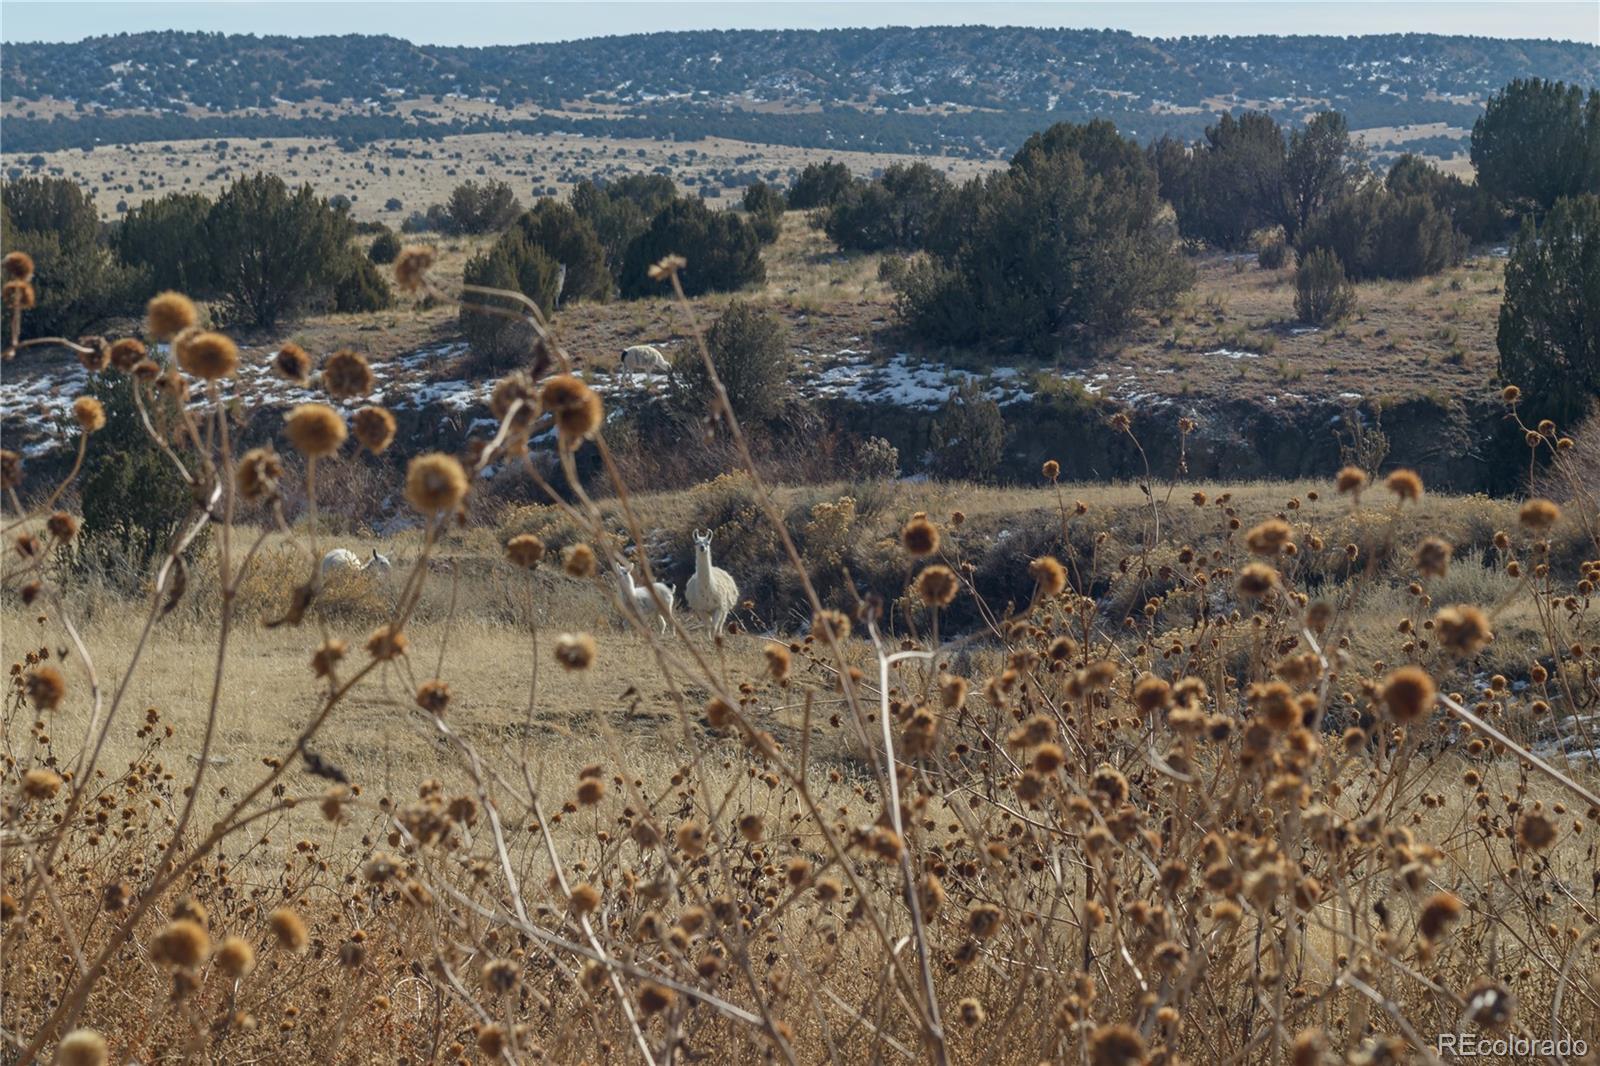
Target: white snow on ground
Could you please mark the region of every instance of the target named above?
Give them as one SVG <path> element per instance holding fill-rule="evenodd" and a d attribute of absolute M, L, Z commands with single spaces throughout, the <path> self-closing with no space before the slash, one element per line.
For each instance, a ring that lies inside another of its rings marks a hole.
<path fill-rule="evenodd" d="M 1005 407 L 1026 402 L 1054 380 L 1081 388 L 1085 394 L 1138 408 L 1173 407 L 1181 402 L 1157 387 L 1155 379 L 1176 371 L 1119 365 L 1089 370 L 1002 367 L 976 372 L 919 360 L 904 352 L 885 359 L 865 350 L 849 347 L 829 354 L 797 349 L 796 383 L 803 395 L 930 412 L 938 409 L 962 385 L 974 381 L 988 398 Z M 241 401 L 245 408 L 282 407 L 313 401 L 332 403 L 347 415 L 366 403 L 382 404 L 399 412 L 433 410 L 444 428 L 471 436 L 493 433 L 485 412 L 496 379 L 430 378 L 468 351 L 460 341 L 435 345 L 371 363 L 376 385 L 368 396 L 346 401 L 330 401 L 315 382 L 305 389 L 275 377 L 269 364 L 274 348 L 243 349 L 239 375 L 222 387 L 224 399 Z M 28 438 L 20 449 L 32 456 L 73 445 L 77 434 L 70 417 L 71 402 L 86 388 L 87 375 L 71 356 L 60 352 L 48 371 L 35 367 L 25 374 L 9 373 L 0 382 L 0 413 L 11 439 Z M 585 369 L 580 372 L 596 391 L 609 397 L 660 396 L 667 387 L 667 376 L 618 370 Z M 1261 359 L 1258 353 L 1222 347 L 1203 355 L 1236 361 Z M 1286 391 L 1275 400 L 1298 401 L 1304 397 Z M 196 388 L 194 406 L 205 404 L 204 390 Z M 1354 393 L 1340 399 L 1359 400 Z"/>
<path fill-rule="evenodd" d="M 847 349 L 839 354 L 838 360 L 816 374 L 807 384 L 807 391 L 818 396 L 928 410 L 940 407 L 957 388 L 970 381 L 987 386 L 984 394 L 1003 406 L 1030 399 L 1029 393 L 1021 384 L 1016 368 L 998 368 L 984 376 L 935 364 L 916 363 L 908 354 L 900 353 L 885 363 L 873 363 L 862 353 Z"/>

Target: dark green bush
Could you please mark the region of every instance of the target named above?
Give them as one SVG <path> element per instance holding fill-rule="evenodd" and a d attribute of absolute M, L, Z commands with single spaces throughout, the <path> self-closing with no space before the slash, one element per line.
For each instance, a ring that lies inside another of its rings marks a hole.
<path fill-rule="evenodd" d="M 233 317 L 251 325 L 271 328 L 283 318 L 312 305 L 332 304 L 335 287 L 347 276 L 352 226 L 348 215 L 331 207 L 307 184 L 292 192 L 277 175 L 259 174 L 238 179 L 218 197 L 208 216 L 205 229 L 218 290 Z"/>
<path fill-rule="evenodd" d="M 790 207 L 799 210 L 806 210 L 831 206 L 852 183 L 852 175 L 846 165 L 830 159 L 822 163 L 809 163 L 801 172 L 789 190 L 787 198 Z"/>
<path fill-rule="evenodd" d="M 887 249 L 913 250 L 925 247 L 938 215 L 950 193 L 950 184 L 945 175 L 928 164 L 893 164 L 874 182 L 852 184 L 835 199 L 824 218 L 824 230 L 833 242 L 845 250 L 875 251 Z"/>
<path fill-rule="evenodd" d="M 1449 215 L 1424 194 L 1394 195 L 1382 183 L 1372 182 L 1341 197 L 1313 218 L 1302 234 L 1299 247 L 1302 256 L 1318 248 L 1334 252 L 1350 279 L 1391 278 L 1413 278 L 1438 272 L 1458 262 L 1465 249 L 1465 238 L 1455 230 Z"/>
<path fill-rule="evenodd" d="M 1246 112 L 1236 118 L 1226 113 L 1191 147 L 1166 137 L 1152 145 L 1149 156 L 1159 178 L 1161 195 L 1173 206 L 1181 236 L 1231 250 L 1245 247 L 1255 230 L 1279 223 L 1282 212 L 1282 188 L 1285 145 L 1282 132 L 1274 118 L 1261 112 Z"/>
<path fill-rule="evenodd" d="M 1478 184 L 1490 195 L 1520 210 L 1548 210 L 1559 198 L 1600 193 L 1600 90 L 1533 78 L 1514 81 L 1490 97 L 1484 111 L 1474 124 L 1470 153 Z"/>
<path fill-rule="evenodd" d="M 521 215 L 512 226 L 527 244 L 538 247 L 555 263 L 565 267 L 565 277 L 557 295 L 560 303 L 568 303 L 582 299 L 608 300 L 613 289 L 613 278 L 607 267 L 604 249 L 592 225 L 572 208 L 554 199 L 545 198 L 538 201 L 533 209 Z M 509 230 L 500 240 L 512 237 Z"/>
<path fill-rule="evenodd" d="M 1317 325 L 1325 325 L 1348 316 L 1354 309 L 1355 299 L 1353 290 L 1337 255 L 1325 248 L 1317 248 L 1303 257 L 1297 270 L 1295 281 L 1296 286 L 1295 309 L 1301 321 Z"/>
<path fill-rule="evenodd" d="M 83 519 L 79 544 L 80 559 L 111 575 L 125 574 L 135 581 L 149 574 L 152 562 L 171 547 L 195 505 L 193 494 L 168 458 L 145 431 L 132 395 L 133 378 L 122 374 L 97 374 L 90 377 L 87 392 L 102 402 L 107 420 L 88 452 L 80 485 Z M 177 414 L 171 397 L 161 392 L 152 397 L 151 419 L 159 426 L 176 424 Z M 190 549 L 192 554 L 204 541 L 198 538 Z"/>
<path fill-rule="evenodd" d="M 901 277 L 898 304 L 910 328 L 927 342 L 961 344 L 1001 340 L 1037 350 L 1048 350 L 1075 336 L 1092 341 L 1118 334 L 1142 311 L 1163 308 L 1192 281 L 1192 267 L 1178 254 L 1172 229 L 1163 223 L 1157 180 L 1143 152 L 1103 120 L 1083 126 L 1062 123 L 1030 138 L 1006 171 L 967 186 L 952 198 L 959 207 L 941 220 L 930 261 L 912 264 Z"/>
<path fill-rule="evenodd" d="M 799 399 L 790 383 L 794 360 L 785 323 L 775 313 L 738 299 L 729 305 L 706 332 L 706 344 L 733 411 L 743 425 L 762 428 L 793 420 Z M 689 350 L 679 356 L 672 375 L 673 403 L 689 419 L 701 418 L 716 408 L 711 380 L 697 351 Z"/>
<path fill-rule="evenodd" d="M 368 252 L 368 258 L 372 263 L 380 265 L 389 265 L 395 261 L 401 249 L 400 237 L 391 230 L 385 228 L 373 241 Z"/>
<path fill-rule="evenodd" d="M 333 310 L 346 313 L 384 311 L 393 305 L 393 293 L 384 274 L 371 259 L 352 253 L 346 256 L 346 269 L 334 286 Z"/>
<path fill-rule="evenodd" d="M 1258 264 L 1262 269 L 1275 270 L 1282 268 L 1289 261 L 1290 251 L 1287 242 L 1279 235 L 1275 235 L 1262 241 L 1257 249 L 1257 258 Z"/>
<path fill-rule="evenodd" d="M 144 271 L 118 263 L 101 238 L 101 229 L 94 203 L 76 183 L 64 178 L 20 178 L 0 186 L 0 238 L 5 252 L 24 251 L 34 259 L 37 307 L 23 317 L 23 337 L 62 335 L 75 336 L 115 315 L 135 313 L 149 293 L 149 283 Z"/>
<path fill-rule="evenodd" d="M 473 181 L 464 182 L 453 189 L 445 209 L 448 221 L 445 227 L 449 232 L 464 234 L 480 234 L 494 232 L 504 228 L 521 213 L 522 208 L 510 186 L 502 181 L 492 180 L 481 184 Z"/>
<path fill-rule="evenodd" d="M 1574 425 L 1600 393 L 1600 197 L 1591 195 L 1557 201 L 1541 223 L 1525 217 L 1506 264 L 1504 293 L 1497 333 L 1500 375 L 1505 383 L 1517 385 L 1526 395 L 1525 412 L 1531 419 L 1551 418 L 1564 427 Z"/>
<path fill-rule="evenodd" d="M 781 233 L 785 202 L 782 194 L 761 180 L 747 187 L 742 199 L 742 205 L 762 244 L 774 243 Z"/>
<path fill-rule="evenodd" d="M 683 256 L 688 262 L 680 277 L 687 295 L 734 290 L 766 280 L 765 266 L 760 256 L 760 242 L 752 226 L 735 212 L 715 212 L 697 199 L 681 198 L 662 209 L 630 246 L 619 282 L 622 295 L 632 297 L 661 294 L 663 285 L 649 277 L 649 267 L 669 255 Z"/>
<path fill-rule="evenodd" d="M 615 279 L 621 275 L 628 247 L 645 230 L 656 213 L 676 197 L 676 190 L 671 180 L 661 175 L 631 175 L 602 186 L 587 180 L 578 184 L 573 190 L 570 202 L 574 211 L 592 227 L 603 249 L 607 267 Z"/>
<path fill-rule="evenodd" d="M 512 227 L 486 252 L 469 260 L 464 268 L 463 279 L 466 284 L 520 292 L 539 306 L 546 315 L 554 309 L 558 293 L 560 266 L 519 227 Z M 463 305 L 459 313 L 459 323 L 472 348 L 487 369 L 497 370 L 517 365 L 531 351 L 533 340 L 525 323 L 486 311 L 473 310 L 470 302 Z M 494 306 L 511 309 L 511 305 L 502 299 L 484 300 Z"/>
<path fill-rule="evenodd" d="M 132 209 L 115 228 L 112 243 L 118 257 L 123 263 L 146 270 L 151 288 L 158 290 L 177 290 L 197 298 L 209 297 L 215 291 L 211 260 L 205 234 L 212 201 L 202 194 L 179 192 L 148 201 Z"/>

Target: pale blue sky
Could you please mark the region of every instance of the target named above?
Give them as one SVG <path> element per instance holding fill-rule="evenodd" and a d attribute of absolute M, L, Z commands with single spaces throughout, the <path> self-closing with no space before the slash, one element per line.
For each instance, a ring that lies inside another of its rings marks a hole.
<path fill-rule="evenodd" d="M 0 4 L 0 41 L 73 40 L 96 34 L 166 29 L 297 35 L 386 32 L 419 43 L 476 45 L 525 43 L 658 30 L 964 24 L 1113 28 L 1151 36 L 1202 34 L 1364 34 L 1398 32 L 1458 33 L 1496 37 L 1553 38 L 1600 43 L 1600 2 L 1499 2 L 1346 0 L 1342 2 L 1122 2 L 1118 3 L 904 2 L 809 3 L 805 2 L 693 2 L 650 0 L 629 3 L 499 2 L 299 2 L 295 0 L 243 0 L 147 3 L 134 1 L 4 0 Z"/>

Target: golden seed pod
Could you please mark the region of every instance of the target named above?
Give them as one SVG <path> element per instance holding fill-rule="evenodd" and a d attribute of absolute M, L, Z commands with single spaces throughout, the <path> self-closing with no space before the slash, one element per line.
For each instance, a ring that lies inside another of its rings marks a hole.
<path fill-rule="evenodd" d="M 28 254 L 22 251 L 14 251 L 6 254 L 0 262 L 0 273 L 5 279 L 23 282 L 28 282 L 32 280 L 35 268 L 34 262 Z"/>
<path fill-rule="evenodd" d="M 286 415 L 286 432 L 292 445 L 308 458 L 324 458 L 334 455 L 346 439 L 348 430 L 342 418 L 332 408 L 320 403 L 299 404 Z"/>
<path fill-rule="evenodd" d="M 1494 637 L 1487 615 L 1480 609 L 1472 605 L 1459 604 L 1451 607 L 1442 608 L 1434 617 L 1434 631 L 1441 646 L 1458 656 L 1469 659 L 1493 641 Z"/>
<path fill-rule="evenodd" d="M 593 637 L 586 633 L 563 633 L 558 636 L 554 650 L 555 659 L 565 669 L 570 671 L 585 670 L 592 664 L 596 651 L 596 643 Z"/>
<path fill-rule="evenodd" d="M 112 367 L 123 372 L 132 372 L 134 368 L 147 358 L 148 350 L 143 342 L 134 338 L 123 338 L 111 343 L 109 354 Z"/>
<path fill-rule="evenodd" d="M 210 940 L 205 928 L 193 920 L 180 918 L 169 923 L 157 934 L 151 945 L 150 954 L 156 961 L 182 968 L 193 968 L 203 962 L 210 953 Z"/>
<path fill-rule="evenodd" d="M 837 610 L 826 609 L 817 613 L 813 618 L 810 629 L 811 636 L 820 641 L 831 639 L 836 642 L 842 642 L 851 635 L 851 622 L 848 616 Z"/>
<path fill-rule="evenodd" d="M 375 384 L 375 378 L 365 357 L 349 349 L 342 349 L 329 356 L 322 371 L 322 381 L 324 389 L 330 397 L 337 399 L 355 399 L 366 395 L 371 392 Z"/>
<path fill-rule="evenodd" d="M 1048 556 L 1042 556 L 1031 561 L 1027 569 L 1036 582 L 1040 593 L 1045 596 L 1058 596 L 1066 589 L 1067 577 L 1065 569 L 1058 559 Z"/>
<path fill-rule="evenodd" d="M 1367 485 L 1368 477 L 1364 470 L 1352 465 L 1341 468 L 1336 477 L 1336 487 L 1339 492 L 1345 494 L 1357 493 Z"/>
<path fill-rule="evenodd" d="M 1401 724 L 1413 722 L 1425 715 L 1432 707 L 1436 696 L 1436 687 L 1431 677 L 1419 667 L 1402 667 L 1390 673 L 1384 680 L 1381 690 L 1381 698 L 1392 719 Z"/>
<path fill-rule="evenodd" d="M 640 1008 L 647 1014 L 660 1013 L 670 1008 L 676 1000 L 676 992 L 653 981 L 646 981 L 641 984 L 638 998 Z"/>
<path fill-rule="evenodd" d="M 416 510 L 428 515 L 436 515 L 453 512 L 459 508 L 468 491 L 469 484 L 467 476 L 459 461 L 452 457 L 441 453 L 431 453 L 414 458 L 407 467 L 406 498 Z"/>
<path fill-rule="evenodd" d="M 901 531 L 901 541 L 907 552 L 914 557 L 923 557 L 933 554 L 939 549 L 940 535 L 936 526 L 924 516 L 917 516 L 907 523 Z"/>
<path fill-rule="evenodd" d="M 58 1047 L 56 1060 L 57 1066 L 105 1066 L 108 1058 L 108 1045 L 103 1036 L 95 1030 L 82 1028 L 68 1033 L 61 1041 Z"/>
<path fill-rule="evenodd" d="M 577 578 L 589 578 L 595 575 L 598 564 L 596 554 L 589 545 L 584 543 L 576 543 L 566 548 L 563 558 L 563 568 L 568 575 Z"/>
<path fill-rule="evenodd" d="M 267 919 L 268 925 L 281 948 L 296 953 L 303 952 L 309 944 L 309 935 L 303 919 L 293 910 L 287 907 L 279 907 L 270 912 Z"/>
<path fill-rule="evenodd" d="M 223 334 L 212 332 L 199 332 L 174 345 L 178 363 L 183 370 L 196 377 L 210 381 L 232 376 L 237 370 L 239 362 L 239 351 L 234 341 Z"/>
<path fill-rule="evenodd" d="M 90 396 L 80 396 L 74 400 L 72 408 L 75 421 L 85 434 L 92 434 L 105 427 L 106 416 L 103 406 L 99 400 Z"/>
<path fill-rule="evenodd" d="M 1408 469 L 1399 469 L 1390 473 L 1385 480 L 1385 487 L 1403 502 L 1415 502 L 1421 499 L 1424 491 L 1422 479 L 1416 472 Z"/>
<path fill-rule="evenodd" d="M 1423 940 L 1436 941 L 1460 918 L 1464 907 L 1459 899 L 1451 893 L 1442 891 L 1432 896 L 1424 903 L 1418 918 L 1417 929 Z"/>
<path fill-rule="evenodd" d="M 540 395 L 540 406 L 552 414 L 563 447 L 574 447 L 598 429 L 603 417 L 603 405 L 599 395 L 580 379 L 571 374 L 561 374 L 547 378 Z"/>
<path fill-rule="evenodd" d="M 404 632 L 397 630 L 389 623 L 378 627 L 370 634 L 365 646 L 371 656 L 382 661 L 392 660 L 405 654 L 409 642 Z"/>
<path fill-rule="evenodd" d="M 81 350 L 76 352 L 81 365 L 90 373 L 103 372 L 111 363 L 111 343 L 102 336 L 79 337 L 78 345 Z"/>
<path fill-rule="evenodd" d="M 230 935 L 222 941 L 213 957 L 214 964 L 226 975 L 236 980 L 241 979 L 249 974 L 255 967 L 255 952 L 250 943 L 239 936 Z"/>
<path fill-rule="evenodd" d="M 271 364 L 274 373 L 285 380 L 303 386 L 308 383 L 312 367 L 311 357 L 302 347 L 292 342 L 285 342 L 273 356 Z"/>
<path fill-rule="evenodd" d="M 443 715 L 448 707 L 451 696 L 449 685 L 441 679 L 434 678 L 424 682 L 419 686 L 414 698 L 419 707 L 435 715 Z"/>
<path fill-rule="evenodd" d="M 379 406 L 364 406 L 356 411 L 352 418 L 351 426 L 354 436 L 371 454 L 380 454 L 391 444 L 396 434 L 397 426 L 395 418 L 391 412 Z"/>
<path fill-rule="evenodd" d="M 955 598 L 959 590 L 959 581 L 954 571 L 941 564 L 934 564 L 927 567 L 918 574 L 915 583 L 915 591 L 921 601 L 926 605 L 932 607 L 948 606 Z"/>
<path fill-rule="evenodd" d="M 45 711 L 57 709 L 64 698 L 66 691 L 65 679 L 60 670 L 51 665 L 42 665 L 28 671 L 24 683 L 29 700 L 37 710 Z"/>
<path fill-rule="evenodd" d="M 241 457 L 236 470 L 236 487 L 241 497 L 248 502 L 256 502 L 274 495 L 277 491 L 277 484 L 283 473 L 282 463 L 276 452 L 269 447 L 260 447 L 248 451 Z"/>
<path fill-rule="evenodd" d="M 184 330 L 195 326 L 199 317 L 197 307 L 190 298 L 178 292 L 166 291 L 152 298 L 147 305 L 147 331 L 155 340 L 163 342 L 170 341 Z"/>
<path fill-rule="evenodd" d="M 530 570 L 536 568 L 543 559 L 546 550 L 544 542 L 533 533 L 516 535 L 506 542 L 506 552 L 509 559 L 516 566 Z"/>
<path fill-rule="evenodd" d="M 398 287 L 404 292 L 414 294 L 422 291 L 427 285 L 427 274 L 435 262 L 437 252 L 430 246 L 413 245 L 402 248 L 395 261 L 394 272 Z"/>
<path fill-rule="evenodd" d="M 598 909 L 601 899 L 600 891 L 590 883 L 582 882 L 572 887 L 570 894 L 570 902 L 573 910 L 578 913 L 583 914 L 591 913 Z"/>
<path fill-rule="evenodd" d="M 29 799 L 46 800 L 56 797 L 63 781 L 59 775 L 47 769 L 37 767 L 28 770 L 23 776 L 22 791 Z"/>
<path fill-rule="evenodd" d="M 1558 522 L 1561 516 L 1561 508 L 1555 503 L 1547 499 L 1535 498 L 1523 503 L 1519 511 L 1519 521 L 1525 528 L 1538 533 L 1546 532 Z"/>

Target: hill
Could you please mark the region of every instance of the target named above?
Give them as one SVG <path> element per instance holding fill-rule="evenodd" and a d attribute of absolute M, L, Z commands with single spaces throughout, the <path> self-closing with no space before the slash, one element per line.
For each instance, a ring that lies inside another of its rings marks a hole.
<path fill-rule="evenodd" d="M 694 139 L 709 136 L 800 146 L 996 156 L 1014 149 L 1029 132 L 1060 119 L 1110 118 L 1125 132 L 1147 139 L 1166 133 L 1192 138 L 1221 112 L 1263 107 L 1284 119 L 1330 106 L 1346 113 L 1353 128 L 1383 131 L 1378 143 L 1412 141 L 1445 158 L 1457 151 L 1491 90 L 1517 77 L 1538 76 L 1589 85 L 1600 83 L 1600 48 L 1578 43 L 1429 35 L 1141 38 L 1125 32 L 969 26 L 798 31 L 694 31 L 482 48 L 420 46 L 390 36 L 280 37 L 163 32 L 8 46 L 0 84 L 10 152 L 201 137 L 336 136 L 353 140 L 503 131 Z"/>

